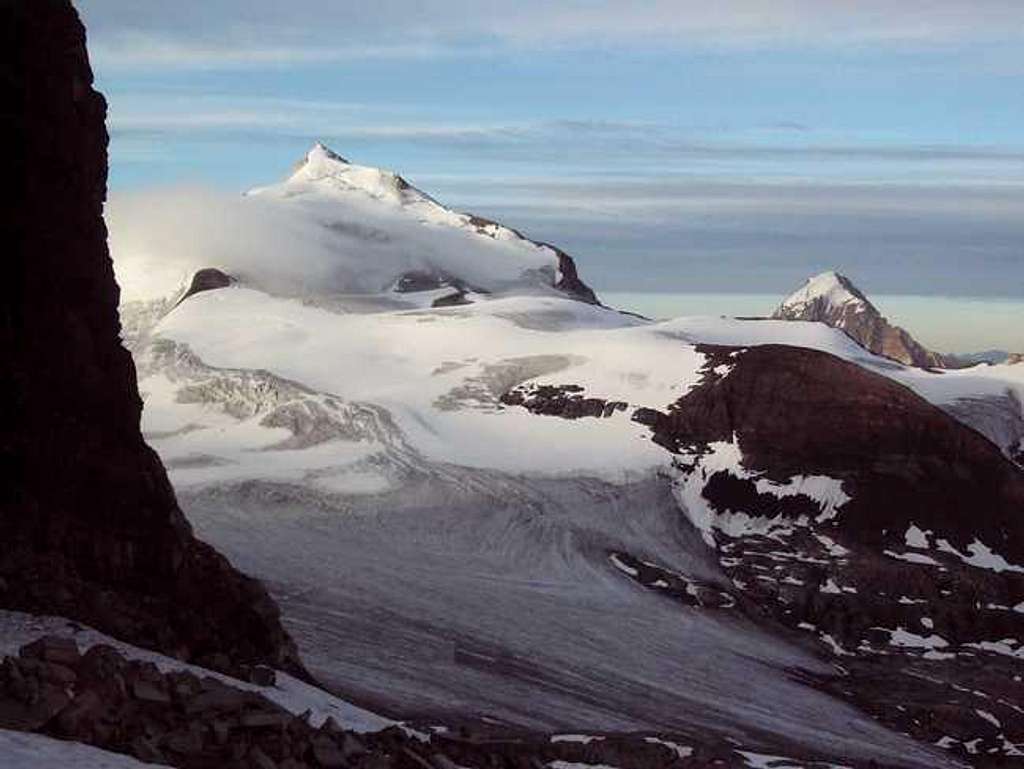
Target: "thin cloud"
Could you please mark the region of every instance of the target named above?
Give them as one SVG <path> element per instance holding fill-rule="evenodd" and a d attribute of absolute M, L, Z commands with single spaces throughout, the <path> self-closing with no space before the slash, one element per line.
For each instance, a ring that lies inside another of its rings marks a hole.
<path fill-rule="evenodd" d="M 109 123 L 114 136 L 185 136 L 212 139 L 240 134 L 285 140 L 324 139 L 337 142 L 341 148 L 352 142 L 377 141 L 484 150 L 511 158 L 598 155 L 613 149 L 627 150 L 630 161 L 694 158 L 896 161 L 920 162 L 965 161 L 1024 163 L 1024 147 L 952 144 L 898 143 L 879 145 L 833 142 L 804 124 L 783 120 L 760 126 L 715 127 L 635 121 L 576 120 L 468 122 L 423 121 L 414 111 L 393 106 L 384 111 L 360 104 L 267 100 L 206 100 L 198 96 L 187 99 L 187 110 L 173 100 L 163 98 L 134 108 L 112 110 Z M 787 140 L 788 135 L 800 138 L 798 142 Z"/>
<path fill-rule="evenodd" d="M 192 4 L 142 4 L 134 0 L 78 0 L 88 23 L 96 59 L 106 68 L 226 69 L 305 65 L 351 59 L 429 57 L 468 52 L 485 53 L 499 47 L 564 47 L 648 46 L 689 49 L 884 46 L 940 47 L 1024 40 L 1024 7 L 1016 0 L 858 0 L 734 0 L 712 3 L 701 0 L 648 0 L 631 4 L 577 0 L 554 3 L 545 1 L 449 0 L 442 5 L 414 0 L 379 0 L 373 3 L 330 0 L 213 0 Z"/>
<path fill-rule="evenodd" d="M 351 42 L 329 47 L 313 41 L 306 45 L 265 44 L 262 40 L 251 43 L 207 43 L 178 39 L 158 34 L 132 32 L 116 34 L 111 40 L 100 36 L 91 47 L 93 61 L 98 68 L 113 71 L 143 68 L 162 70 L 237 70 L 323 64 L 356 60 L 389 59 L 406 59 L 436 57 L 445 53 L 445 49 L 435 45 L 408 43 L 393 45 L 373 45 Z"/>

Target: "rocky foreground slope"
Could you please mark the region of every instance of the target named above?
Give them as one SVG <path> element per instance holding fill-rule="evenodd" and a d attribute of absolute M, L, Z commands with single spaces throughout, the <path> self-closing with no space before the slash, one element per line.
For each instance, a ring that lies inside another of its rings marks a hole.
<path fill-rule="evenodd" d="M 0 93 L 10 145 L 8 183 L 16 195 L 2 210 L 0 232 L 5 250 L 5 293 L 0 320 L 0 400 L 4 401 L 0 469 L 0 607 L 64 615 L 88 623 L 123 638 L 223 670 L 258 662 L 301 671 L 295 647 L 280 625 L 277 608 L 259 583 L 235 571 L 224 557 L 192 535 L 156 454 L 144 443 L 139 426 L 141 407 L 132 359 L 119 340 L 118 292 L 107 247 L 103 214 L 107 169 L 106 101 L 93 89 L 82 24 L 66 0 L 43 0 L 0 4 L 3 68 Z"/>

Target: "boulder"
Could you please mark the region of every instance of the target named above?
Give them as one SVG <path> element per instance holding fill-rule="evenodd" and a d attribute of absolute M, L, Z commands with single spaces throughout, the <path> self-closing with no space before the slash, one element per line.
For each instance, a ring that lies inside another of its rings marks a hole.
<path fill-rule="evenodd" d="M 81 658 L 77 644 L 74 640 L 58 636 L 47 635 L 40 638 L 22 647 L 19 652 L 20 656 L 27 659 L 36 659 L 73 668 L 78 665 Z"/>

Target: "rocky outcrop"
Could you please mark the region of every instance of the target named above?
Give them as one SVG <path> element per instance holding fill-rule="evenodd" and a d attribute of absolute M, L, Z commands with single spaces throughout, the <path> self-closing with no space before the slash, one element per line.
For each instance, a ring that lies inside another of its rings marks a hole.
<path fill-rule="evenodd" d="M 555 285 L 556 288 L 582 301 L 592 304 L 601 304 L 596 294 L 580 277 L 574 259 L 562 250 L 549 244 L 540 244 L 546 245 L 554 251 L 558 257 L 560 278 Z"/>
<path fill-rule="evenodd" d="M 68 0 L 37 0 L 0 4 L 4 77 L 0 80 L 10 168 L 6 181 L 16 193 L 0 215 L 0 235 L 5 251 L 5 300 L 0 310 L 0 397 L 4 404 L 0 442 L 0 565 L 0 606 L 82 620 L 117 637 L 215 668 L 237 670 L 242 664 L 265 663 L 302 673 L 295 648 L 280 624 L 277 609 L 261 585 L 235 571 L 224 557 L 196 539 L 182 514 L 157 456 L 143 441 L 139 427 L 141 406 L 132 359 L 119 341 L 118 298 L 102 217 L 107 173 L 106 101 L 93 89 L 83 27 Z"/>
<path fill-rule="evenodd" d="M 1024 738 L 1024 714 L 1010 705 L 1024 696 L 1024 686 L 1014 674 L 1024 649 L 1024 473 L 986 439 L 896 382 L 822 352 L 770 345 L 745 349 L 702 346 L 708 371 L 726 371 L 723 376 L 708 376 L 664 413 L 649 409 L 633 417 L 650 426 L 658 443 L 677 455 L 676 472 L 685 514 L 697 525 L 706 527 L 722 568 L 737 592 L 739 609 L 809 635 L 847 674 L 822 686 L 855 703 L 891 727 L 962 755 L 991 754 L 974 766 L 1000 766 Z M 834 482 L 841 486 L 828 507 L 819 489 Z M 979 708 L 992 719 L 978 719 Z"/>
<path fill-rule="evenodd" d="M 537 385 L 530 382 L 511 389 L 500 397 L 501 403 L 508 406 L 522 406 L 532 413 L 572 419 L 587 417 L 609 417 L 628 408 L 628 404 L 621 401 L 610 401 L 600 398 L 586 397 L 584 388 L 577 385 Z"/>
<path fill-rule="evenodd" d="M 154 663 L 128 659 L 109 645 L 96 645 L 82 652 L 72 640 L 49 635 L 21 648 L 19 655 L 5 658 L 0 665 L 0 728 L 30 731 L 96 746 L 108 751 L 130 755 L 144 762 L 172 765 L 184 769 L 276 769 L 280 767 L 358 766 L 371 757 L 370 751 L 356 736 L 342 732 L 333 722 L 322 729 L 313 728 L 306 719 L 293 715 L 255 691 L 237 688 L 214 676 L 199 676 L 187 670 L 163 672 Z M 274 671 L 259 668 L 264 686 L 274 685 Z"/>
<path fill-rule="evenodd" d="M 826 272 L 811 278 L 779 306 L 772 315 L 772 319 L 820 322 L 843 331 L 870 352 L 910 365 L 926 368 L 954 368 L 963 365 L 953 357 L 930 351 L 914 339 L 906 330 L 891 324 L 848 278 L 835 272 Z"/>
<path fill-rule="evenodd" d="M 950 542 L 965 548 L 975 537 L 998 545 L 1017 561 L 1024 564 L 1024 530 L 1019 513 L 1024 509 L 1024 475 L 988 440 L 895 381 L 820 351 L 776 345 L 766 345 L 745 349 L 698 346 L 709 358 L 708 366 L 728 366 L 728 375 L 701 383 L 680 400 L 652 428 L 662 444 L 678 447 L 738 439 L 745 467 L 780 481 L 798 475 L 820 475 L 841 480 L 845 493 L 853 499 L 844 506 L 840 526 L 866 544 L 885 544 L 887 532 L 901 536 L 909 523 L 947 533 Z M 984 516 L 970 514 L 975 510 L 985 510 Z"/>

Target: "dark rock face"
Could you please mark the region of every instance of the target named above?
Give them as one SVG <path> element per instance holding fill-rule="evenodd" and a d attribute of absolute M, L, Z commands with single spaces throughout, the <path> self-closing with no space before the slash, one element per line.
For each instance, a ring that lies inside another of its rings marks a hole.
<path fill-rule="evenodd" d="M 500 400 L 504 405 L 524 407 L 532 413 L 571 419 L 590 417 L 607 418 L 620 411 L 625 411 L 628 407 L 627 403 L 620 401 L 608 401 L 600 398 L 586 397 L 583 388 L 577 385 L 539 385 L 527 384 L 512 389 L 501 396 Z"/>
<path fill-rule="evenodd" d="M 431 306 L 437 308 L 458 306 L 462 306 L 473 303 L 467 298 L 465 293 L 461 291 L 456 291 L 452 293 L 438 298 L 433 301 Z"/>
<path fill-rule="evenodd" d="M 581 300 L 591 304 L 600 304 L 596 294 L 579 276 L 574 260 L 566 253 L 560 249 L 549 244 L 544 244 L 553 249 L 559 260 L 559 270 L 562 278 L 557 282 L 555 287 Z"/>
<path fill-rule="evenodd" d="M 940 532 L 962 550 L 976 538 L 998 547 L 1007 558 L 1024 564 L 1024 475 L 991 442 L 894 381 L 822 352 L 776 345 L 767 345 L 739 351 L 731 348 L 699 346 L 710 358 L 709 365 L 732 366 L 727 376 L 696 386 L 652 427 L 663 445 L 685 446 L 738 439 L 747 469 L 763 472 L 767 478 L 781 481 L 799 475 L 822 475 L 841 480 L 851 501 L 844 506 L 840 526 L 847 536 L 878 547 L 894 536 L 901 538 L 909 523 Z"/>
<path fill-rule="evenodd" d="M 5 249 L 6 295 L 0 311 L 0 396 L 4 404 L 0 442 L 0 515 L 0 607 L 72 617 L 129 641 L 222 669 L 259 661 L 301 672 L 295 649 L 279 622 L 278 610 L 260 584 L 236 572 L 220 554 L 195 539 L 177 504 L 159 459 L 144 443 L 139 430 L 141 407 L 132 360 L 119 341 L 118 291 L 107 249 L 102 211 L 106 192 L 106 104 L 93 88 L 82 25 L 68 0 L 0 3 L 3 69 L 0 85 L 11 168 L 7 180 L 16 189 L 13 204 L 1 209 L 0 234 Z"/>

